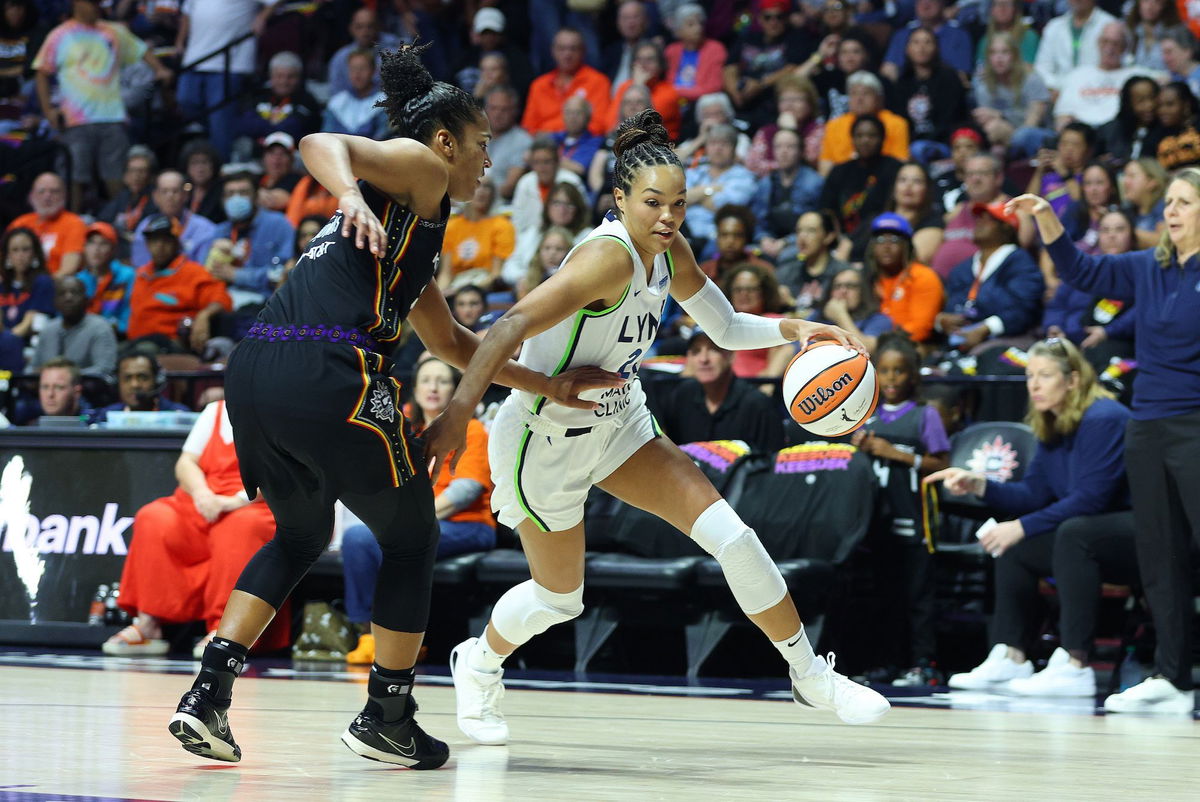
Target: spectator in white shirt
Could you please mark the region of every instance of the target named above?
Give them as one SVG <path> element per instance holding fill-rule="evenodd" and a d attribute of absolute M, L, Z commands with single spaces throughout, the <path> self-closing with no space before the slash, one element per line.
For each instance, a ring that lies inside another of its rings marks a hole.
<path fill-rule="evenodd" d="M 1046 85 L 1055 93 L 1059 91 L 1067 74 L 1076 67 L 1085 65 L 1098 66 L 1100 59 L 1099 41 L 1102 30 L 1106 24 L 1116 20 L 1112 15 L 1096 7 L 1096 0 L 1068 0 L 1071 11 L 1049 21 L 1043 31 L 1035 62 L 1035 66 Z"/>

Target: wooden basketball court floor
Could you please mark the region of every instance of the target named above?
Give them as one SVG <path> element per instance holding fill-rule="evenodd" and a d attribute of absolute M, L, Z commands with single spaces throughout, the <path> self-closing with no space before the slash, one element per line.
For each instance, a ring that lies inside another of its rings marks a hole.
<path fill-rule="evenodd" d="M 202 760 L 184 752 L 167 732 L 166 723 L 195 668 L 191 661 L 122 659 L 0 651 L 0 800 L 393 800 L 756 800 L 1157 800 L 1197 799 L 1200 724 L 1191 716 L 1096 715 L 1094 702 L 1026 702 L 977 692 L 893 698 L 895 709 L 876 726 L 849 727 L 828 714 L 805 712 L 789 701 L 785 682 L 691 685 L 682 680 L 590 682 L 586 678 L 528 679 L 512 671 L 504 703 L 513 738 L 505 748 L 473 745 L 455 727 L 453 693 L 446 675 L 419 674 L 420 723 L 451 746 L 452 758 L 441 771 L 413 772 L 358 758 L 337 740 L 365 699 L 365 676 L 326 665 L 307 672 L 286 666 L 262 668 L 238 680 L 230 722 L 245 756 L 239 765 Z"/>

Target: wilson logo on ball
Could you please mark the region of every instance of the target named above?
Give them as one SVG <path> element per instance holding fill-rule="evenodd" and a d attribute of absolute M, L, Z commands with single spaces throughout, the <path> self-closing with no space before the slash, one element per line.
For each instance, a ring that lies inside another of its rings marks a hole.
<path fill-rule="evenodd" d="M 853 385 L 854 380 L 849 373 L 844 373 L 827 387 L 819 387 L 812 393 L 796 401 L 802 412 L 806 415 L 811 415 L 827 403 L 838 398 L 837 392 Z"/>
<path fill-rule="evenodd" d="M 784 372 L 783 391 L 789 414 L 796 423 L 811 433 L 823 437 L 837 437 L 847 434 L 857 428 L 869 417 L 877 402 L 878 390 L 874 368 L 866 356 L 830 340 L 822 340 L 810 344 L 795 356 Z"/>

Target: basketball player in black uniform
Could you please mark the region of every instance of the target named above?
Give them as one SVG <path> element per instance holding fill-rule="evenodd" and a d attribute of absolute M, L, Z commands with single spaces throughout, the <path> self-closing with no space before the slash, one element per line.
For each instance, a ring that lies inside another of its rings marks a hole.
<path fill-rule="evenodd" d="M 378 653 L 368 681 L 368 703 L 341 737 L 360 756 L 421 769 L 439 768 L 448 758 L 447 745 L 427 735 L 412 718 L 417 708 L 411 693 L 416 659 L 426 626 L 438 531 L 429 470 L 401 411 L 400 390 L 390 358 L 406 318 L 434 356 L 464 368 L 478 346 L 477 336 L 455 323 L 435 280 L 450 201 L 471 199 L 486 167 L 490 127 L 477 101 L 457 87 L 433 82 L 419 60 L 420 48 L 406 47 L 383 55 L 382 78 L 389 121 L 405 138 L 381 142 L 339 135 L 315 134 L 300 144 L 309 171 L 339 200 L 339 210 L 309 244 L 283 287 L 271 298 L 246 339 L 233 351 L 226 372 L 226 399 L 246 492 L 262 492 L 277 521 L 276 535 L 249 562 L 232 593 L 215 637 L 205 650 L 199 674 L 168 726 L 188 752 L 231 763 L 241 759 L 226 718 L 233 684 L 252 646 L 297 582 L 327 546 L 332 533 L 334 502 L 339 499 L 371 528 L 384 551 L 372 620 Z M 619 376 L 591 368 L 551 379 L 511 362 L 500 381 L 588 409 L 595 404 L 578 399 L 580 391 L 621 385 Z"/>

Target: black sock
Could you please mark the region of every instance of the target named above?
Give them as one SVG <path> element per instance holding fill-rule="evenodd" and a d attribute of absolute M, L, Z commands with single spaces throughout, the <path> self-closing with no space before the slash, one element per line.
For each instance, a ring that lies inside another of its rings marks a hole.
<path fill-rule="evenodd" d="M 391 723 L 410 715 L 409 708 L 412 687 L 415 675 L 415 667 L 402 670 L 390 670 L 374 664 L 369 675 L 368 686 L 368 701 L 365 710 L 385 723 Z"/>
<path fill-rule="evenodd" d="M 201 662 L 201 669 L 192 687 L 207 692 L 217 704 L 227 706 L 230 702 L 233 682 L 243 669 L 248 650 L 245 646 L 220 637 L 215 637 L 206 647 Z"/>

